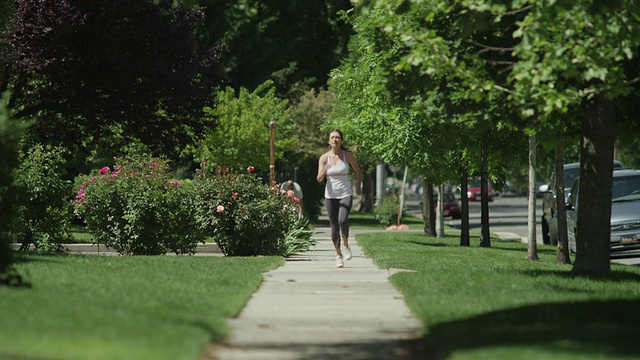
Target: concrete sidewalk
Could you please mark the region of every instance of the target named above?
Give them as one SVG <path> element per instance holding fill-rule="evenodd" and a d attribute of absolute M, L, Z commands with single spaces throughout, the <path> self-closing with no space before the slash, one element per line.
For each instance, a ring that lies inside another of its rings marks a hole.
<path fill-rule="evenodd" d="M 229 321 L 231 336 L 221 345 L 214 346 L 205 353 L 205 359 L 229 360 L 278 359 L 410 359 L 414 356 L 414 341 L 422 324 L 412 316 L 401 295 L 388 280 L 391 271 L 380 269 L 368 258 L 363 255 L 352 234 L 349 242 L 354 257 L 341 268 L 335 268 L 335 253 L 327 228 L 319 228 L 313 235 L 319 241 L 315 249 L 287 260 L 284 266 L 264 274 L 264 281 L 248 302 L 238 317 Z"/>

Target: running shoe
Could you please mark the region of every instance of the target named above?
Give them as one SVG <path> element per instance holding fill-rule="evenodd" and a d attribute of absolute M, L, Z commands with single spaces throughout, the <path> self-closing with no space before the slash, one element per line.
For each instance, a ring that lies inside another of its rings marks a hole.
<path fill-rule="evenodd" d="M 350 260 L 352 258 L 352 254 L 350 249 L 349 246 L 344 246 L 342 252 L 344 256 L 345 260 Z"/>
<path fill-rule="evenodd" d="M 344 264 L 343 263 L 342 257 L 341 256 L 337 256 L 336 259 L 336 267 L 339 268 L 343 268 Z"/>

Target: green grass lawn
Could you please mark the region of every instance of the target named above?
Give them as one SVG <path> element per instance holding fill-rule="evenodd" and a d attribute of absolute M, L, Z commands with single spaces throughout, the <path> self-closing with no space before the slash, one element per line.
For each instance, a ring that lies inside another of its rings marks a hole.
<path fill-rule="evenodd" d="M 283 264 L 284 260 L 280 257 L 237 258 L 225 257 L 168 256 L 142 257 L 70 255 L 50 256 L 22 255 L 16 265 L 17 270 L 31 283 L 31 288 L 14 288 L 0 287 L 1 330 L 0 335 L 0 359 L 199 359 L 208 342 L 221 340 L 228 332 L 225 320 L 236 315 L 262 281 L 262 273 Z"/>
<path fill-rule="evenodd" d="M 408 305 L 416 317 L 424 322 L 423 335 L 425 346 L 439 358 L 458 359 L 640 359 L 640 348 L 637 343 L 640 326 L 640 268 L 612 263 L 612 273 L 599 276 L 586 276 L 573 273 L 570 266 L 555 263 L 555 247 L 540 245 L 538 249 L 542 262 L 526 261 L 526 244 L 493 240 L 491 249 L 477 247 L 480 238 L 472 239 L 473 247 L 459 247 L 459 236 L 437 239 L 414 233 L 377 233 L 358 235 L 357 240 L 365 252 L 382 268 L 398 268 L 414 270 L 393 275 L 390 280 L 403 294 Z"/>
<path fill-rule="evenodd" d="M 86 230 L 84 226 L 76 225 L 72 225 L 71 228 L 71 234 L 75 243 L 86 244 L 90 244 L 94 242 L 93 239 L 92 235 Z"/>

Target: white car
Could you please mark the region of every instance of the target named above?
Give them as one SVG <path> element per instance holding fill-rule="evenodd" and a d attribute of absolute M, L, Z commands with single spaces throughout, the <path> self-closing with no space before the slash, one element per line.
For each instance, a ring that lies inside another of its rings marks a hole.
<path fill-rule="evenodd" d="M 640 170 L 617 170 L 613 171 L 612 186 L 611 223 L 611 252 L 612 254 L 634 250 L 640 250 Z M 572 185 L 569 198 L 567 200 L 567 223 L 568 231 L 569 249 L 574 252 L 576 251 L 577 233 L 577 219 L 579 208 L 578 198 L 579 190 L 579 179 L 576 179 Z"/>

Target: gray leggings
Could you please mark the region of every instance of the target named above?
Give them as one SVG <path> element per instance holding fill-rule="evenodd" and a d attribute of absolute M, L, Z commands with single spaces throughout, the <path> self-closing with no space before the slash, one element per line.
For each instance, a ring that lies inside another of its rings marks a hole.
<path fill-rule="evenodd" d="M 348 238 L 349 232 L 348 217 L 352 206 L 353 200 L 352 196 L 340 199 L 333 199 L 325 198 L 325 207 L 328 215 L 331 228 L 331 238 L 334 244 L 335 248 L 339 248 L 341 240 L 340 234 Z"/>

